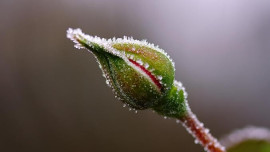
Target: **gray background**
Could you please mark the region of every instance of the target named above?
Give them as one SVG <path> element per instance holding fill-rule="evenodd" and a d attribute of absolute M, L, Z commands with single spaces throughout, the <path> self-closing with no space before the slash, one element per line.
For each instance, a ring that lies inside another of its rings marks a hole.
<path fill-rule="evenodd" d="M 114 151 L 147 152 L 151 151 L 190 152 L 196 152 L 203 151 L 199 145 L 194 145 L 193 139 L 181 125 L 175 123 L 174 119 L 166 120 L 151 111 L 139 111 L 137 115 L 122 107 L 121 103 L 116 100 L 110 89 L 106 85 L 94 57 L 86 51 L 74 49 L 72 42 L 66 38 L 66 31 L 68 27 L 80 27 L 86 33 L 106 38 L 128 36 L 132 36 L 137 39 L 146 39 L 150 42 L 157 44 L 169 53 L 176 63 L 176 79 L 182 81 L 189 94 L 189 102 L 193 110 L 216 137 L 221 137 L 234 129 L 250 125 L 270 127 L 269 114 L 270 102 L 270 0 L 264 0 L 249 1 L 245 0 L 206 0 L 202 1 L 190 0 L 167 1 L 157 0 L 138 0 L 134 1 L 122 0 L 39 0 L 0 0 L 0 7 L 0 151 L 11 152 L 97 152 Z"/>

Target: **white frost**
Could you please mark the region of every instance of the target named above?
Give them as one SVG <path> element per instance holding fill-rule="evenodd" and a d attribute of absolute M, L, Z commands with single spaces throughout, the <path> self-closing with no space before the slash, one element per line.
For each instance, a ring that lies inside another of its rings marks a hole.
<path fill-rule="evenodd" d="M 174 85 L 176 86 L 178 91 L 183 90 L 185 99 L 187 99 L 188 95 L 185 88 L 181 82 L 179 81 L 174 81 Z"/>
<path fill-rule="evenodd" d="M 86 47 L 82 46 L 78 40 L 84 40 L 85 43 L 90 46 L 93 46 L 93 44 L 97 44 L 102 48 L 109 53 L 110 53 L 123 59 L 128 65 L 132 67 L 144 76 L 157 87 L 150 77 L 144 72 L 139 68 L 133 64 L 129 61 L 127 56 L 126 56 L 125 52 L 116 50 L 116 49 L 112 47 L 114 45 L 112 44 L 121 43 L 135 44 L 140 46 L 144 46 L 157 51 L 161 53 L 167 57 L 172 63 L 174 69 L 174 63 L 170 57 L 168 56 L 166 52 L 153 44 L 149 43 L 145 40 L 135 40 L 131 37 L 128 37 L 124 36 L 124 38 L 114 38 L 106 40 L 106 39 L 95 36 L 91 36 L 83 33 L 80 28 L 76 29 L 71 29 L 70 27 L 67 31 L 67 38 L 71 39 L 75 44 L 74 46 L 79 49 L 81 48 L 85 48 Z M 143 65 L 146 69 L 150 66 L 148 65 L 150 64 L 144 63 L 140 60 L 135 61 L 141 65 Z M 131 59 L 135 58 L 132 56 L 130 56 L 130 60 Z M 161 78 L 163 77 L 158 77 L 159 80 L 163 79 Z M 154 69 L 151 69 L 150 72 L 154 71 Z M 133 46 L 132 50 L 136 50 Z M 186 97 L 186 92 L 185 95 Z"/>

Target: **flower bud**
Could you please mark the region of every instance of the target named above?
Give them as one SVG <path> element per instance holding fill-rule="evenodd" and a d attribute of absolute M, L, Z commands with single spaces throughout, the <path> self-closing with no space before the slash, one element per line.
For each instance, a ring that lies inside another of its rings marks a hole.
<path fill-rule="evenodd" d="M 139 41 L 132 38 L 124 37 L 123 39 L 117 38 L 119 39 L 114 38 L 108 40 L 90 36 L 82 33 L 80 29 L 69 29 L 67 32 L 67 37 L 71 39 L 75 44 L 75 48 L 85 48 L 94 54 L 98 61 L 106 79 L 107 84 L 113 89 L 117 97 L 132 108 L 139 109 L 144 109 L 158 107 L 164 103 L 163 98 L 168 98 L 168 94 L 173 86 L 174 78 L 174 64 L 167 54 L 161 49 L 144 41 Z"/>

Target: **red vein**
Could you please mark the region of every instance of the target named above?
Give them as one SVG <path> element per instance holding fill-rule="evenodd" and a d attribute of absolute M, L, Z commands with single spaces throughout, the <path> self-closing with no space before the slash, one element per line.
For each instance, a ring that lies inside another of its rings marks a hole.
<path fill-rule="evenodd" d="M 150 77 L 150 78 L 159 89 L 161 89 L 162 85 L 161 87 L 161 84 L 157 78 L 149 71 L 143 66 L 138 63 L 135 61 L 131 59 L 129 59 L 130 62 L 134 64 L 134 65 L 138 67 Z"/>

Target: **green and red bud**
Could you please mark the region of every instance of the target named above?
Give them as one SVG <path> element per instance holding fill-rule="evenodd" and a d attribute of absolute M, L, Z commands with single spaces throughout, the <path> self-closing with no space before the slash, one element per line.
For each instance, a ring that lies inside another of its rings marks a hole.
<path fill-rule="evenodd" d="M 106 79 L 107 84 L 113 89 L 117 97 L 126 104 L 133 108 L 141 110 L 142 109 L 152 108 L 162 115 L 173 117 L 178 117 L 184 114 L 186 110 L 185 90 L 174 81 L 174 64 L 167 54 L 161 49 L 144 41 L 139 41 L 132 38 L 125 37 L 122 39 L 110 39 L 108 40 L 90 36 L 82 33 L 80 29 L 69 29 L 67 32 L 67 37 L 71 39 L 75 44 L 75 48 L 85 48 L 94 54 L 98 61 Z"/>

